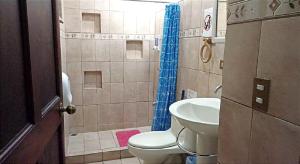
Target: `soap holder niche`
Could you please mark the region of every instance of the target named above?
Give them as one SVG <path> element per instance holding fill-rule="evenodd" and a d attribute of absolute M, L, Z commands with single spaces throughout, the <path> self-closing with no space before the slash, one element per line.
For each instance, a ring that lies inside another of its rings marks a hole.
<path fill-rule="evenodd" d="M 102 88 L 102 72 L 100 71 L 84 71 L 84 88 Z"/>
<path fill-rule="evenodd" d="M 142 59 L 143 57 L 143 41 L 141 40 L 127 40 L 126 43 L 126 58 L 129 59 Z"/>
<path fill-rule="evenodd" d="M 91 33 L 101 33 L 101 15 L 98 13 L 82 13 L 82 32 Z"/>

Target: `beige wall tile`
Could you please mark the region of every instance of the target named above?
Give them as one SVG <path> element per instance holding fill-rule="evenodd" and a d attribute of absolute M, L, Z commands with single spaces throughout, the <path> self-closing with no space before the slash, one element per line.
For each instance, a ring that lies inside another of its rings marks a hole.
<path fill-rule="evenodd" d="M 121 0 L 110 0 L 110 10 L 119 11 L 123 10 L 122 9 L 122 5 L 124 5 Z"/>
<path fill-rule="evenodd" d="M 154 35 L 155 33 L 155 26 L 156 22 L 155 21 L 155 17 L 154 13 L 151 13 L 149 19 L 150 19 L 149 22 L 150 20 L 149 30 L 149 34 L 150 34 Z"/>
<path fill-rule="evenodd" d="M 69 115 L 70 127 L 83 127 L 84 125 L 84 120 L 83 115 L 84 117 L 82 106 L 76 106 L 76 111 L 73 115 Z"/>
<path fill-rule="evenodd" d="M 179 57 L 179 61 L 180 67 L 184 67 L 189 68 L 189 63 L 188 52 L 190 48 L 189 40 L 187 38 L 183 38 L 181 39 L 180 40 L 180 44 Z"/>
<path fill-rule="evenodd" d="M 110 103 L 111 88 L 111 84 L 109 83 L 103 83 L 102 87 L 101 89 L 97 89 L 97 91 L 98 101 L 101 103 L 99 104 Z"/>
<path fill-rule="evenodd" d="M 137 118 L 137 103 L 133 102 L 135 103 L 125 103 L 124 106 L 124 122 L 136 122 Z"/>
<path fill-rule="evenodd" d="M 152 125 L 153 115 L 155 107 L 155 105 L 153 105 L 153 102 L 149 102 L 148 105 L 148 113 L 149 125 Z"/>
<path fill-rule="evenodd" d="M 137 123 L 137 126 L 144 126 L 148 125 L 149 120 L 148 115 L 148 104 L 149 106 L 148 102 L 137 102 L 137 121 L 136 119 Z"/>
<path fill-rule="evenodd" d="M 251 147 L 251 151 L 249 160 L 251 164 L 262 163 L 282 164 L 283 163 L 299 163 L 300 145 L 300 127 L 296 125 L 290 123 L 276 118 L 254 110 L 252 125 L 251 141 L 250 143 Z"/>
<path fill-rule="evenodd" d="M 141 13 L 137 14 L 137 34 L 149 34 L 150 32 L 149 25 L 150 27 L 150 20 L 151 16 L 147 13 Z"/>
<path fill-rule="evenodd" d="M 109 11 L 100 11 L 101 17 L 101 33 L 110 33 L 110 16 Z M 97 12 L 99 12 L 98 10 Z"/>
<path fill-rule="evenodd" d="M 80 62 L 81 60 L 81 40 L 79 39 L 66 39 L 66 56 L 67 62 Z"/>
<path fill-rule="evenodd" d="M 80 8 L 83 9 L 93 9 L 91 10 L 95 9 L 95 0 L 80 0 Z"/>
<path fill-rule="evenodd" d="M 72 82 L 71 86 L 72 100 L 72 104 L 77 105 L 82 105 L 82 95 L 83 91 L 82 84 L 73 84 Z"/>
<path fill-rule="evenodd" d="M 218 161 L 223 164 L 229 163 L 232 164 L 236 164 L 247 163 L 248 159 L 249 147 L 250 134 L 252 114 L 252 109 L 236 103 L 227 99 L 222 98 L 220 114 L 219 132 L 218 157 Z"/>
<path fill-rule="evenodd" d="M 98 62 L 94 63 L 96 64 L 96 69 L 97 71 L 101 71 L 102 73 L 102 81 L 105 83 L 110 82 L 110 77 L 111 79 L 110 74 L 110 70 L 111 72 L 110 67 L 110 62 Z"/>
<path fill-rule="evenodd" d="M 111 83 L 111 103 L 119 103 L 124 102 L 124 84 L 122 83 Z"/>
<path fill-rule="evenodd" d="M 192 11 L 192 0 L 184 0 L 183 7 L 183 12 L 184 10 L 183 15 L 184 18 L 183 23 L 183 29 L 187 29 L 190 28 L 191 21 Z"/>
<path fill-rule="evenodd" d="M 150 61 L 159 61 L 159 57 L 160 57 L 159 53 L 153 49 L 154 45 L 154 41 L 148 41 L 150 42 L 149 45 L 149 55 Z"/>
<path fill-rule="evenodd" d="M 97 70 L 96 66 L 96 62 L 92 61 L 90 62 L 82 62 L 82 71 L 96 71 Z"/>
<path fill-rule="evenodd" d="M 184 5 L 184 1 L 179 1 L 178 3 L 180 6 L 181 11 L 180 14 L 180 29 L 184 29 L 185 21 L 185 16 Z"/>
<path fill-rule="evenodd" d="M 143 58 L 138 61 L 149 61 L 150 57 L 149 59 L 150 51 L 150 41 L 146 40 L 143 41 L 142 50 L 142 55 L 141 55 L 142 57 Z M 151 48 L 152 50 L 152 47 Z"/>
<path fill-rule="evenodd" d="M 186 90 L 187 89 L 191 89 L 197 92 L 198 93 L 198 97 L 206 97 L 208 96 L 209 78 L 209 73 L 204 72 L 191 69 L 183 68 L 181 70 L 180 77 L 180 81 L 179 83 L 180 87 L 179 93 L 180 91 L 180 94 L 182 89 Z"/>
<path fill-rule="evenodd" d="M 81 15 L 80 9 L 77 9 L 65 8 L 64 12 L 65 18 L 64 17 L 65 21 L 65 28 L 66 32 L 81 32 L 81 17 L 80 13 Z"/>
<path fill-rule="evenodd" d="M 123 40 L 110 40 L 110 55 L 111 61 L 123 61 L 124 57 L 124 53 L 125 41 Z"/>
<path fill-rule="evenodd" d="M 194 90 L 198 92 L 198 97 L 208 97 L 209 91 L 209 73 L 200 71 L 191 70 L 188 72 L 192 75 L 189 75 L 189 85 L 193 86 L 197 86 L 197 88 L 198 89 Z M 194 81 L 190 81 L 194 79 L 194 77 L 198 78 Z"/>
<path fill-rule="evenodd" d="M 136 85 L 137 91 L 137 101 L 149 101 L 149 82 L 137 82 L 137 87 Z"/>
<path fill-rule="evenodd" d="M 250 22 L 252 23 L 247 23 L 228 26 L 227 31 L 226 43 L 231 43 L 226 45 L 225 50 L 224 65 L 223 92 L 223 96 L 248 106 L 252 107 L 252 92 L 253 80 L 256 76 L 256 72 L 258 53 L 260 37 L 261 22 Z"/>
<path fill-rule="evenodd" d="M 63 5 L 64 3 L 63 7 L 66 8 L 74 8 L 79 9 L 80 7 L 80 0 L 63 0 Z"/>
<path fill-rule="evenodd" d="M 120 103 L 122 104 L 110 104 L 111 108 L 110 106 L 111 113 L 109 114 L 112 114 L 108 117 L 112 117 L 110 119 L 110 123 L 113 124 L 117 124 L 116 121 L 117 119 L 121 125 L 123 122 L 124 108 L 124 104 Z"/>
<path fill-rule="evenodd" d="M 136 124 L 136 122 L 124 122 L 124 124 L 123 128 L 133 128 L 137 127 Z"/>
<path fill-rule="evenodd" d="M 222 88 L 217 91 L 217 93 L 215 93 L 215 90 L 217 86 L 222 85 L 222 77 L 221 75 L 211 74 L 209 76 L 209 97 L 216 97 L 221 98 L 222 90 Z"/>
<path fill-rule="evenodd" d="M 125 12 L 124 15 L 124 33 L 129 34 L 136 34 L 137 32 L 136 27 L 137 29 L 137 22 L 136 13 L 134 12 Z"/>
<path fill-rule="evenodd" d="M 111 82 L 114 83 L 123 83 L 123 81 L 124 67 L 123 62 L 112 62 L 110 63 L 111 71 Z"/>
<path fill-rule="evenodd" d="M 300 57 L 299 55 L 300 49 L 299 45 L 300 41 L 300 37 L 295 36 L 295 34 L 299 34 L 300 30 L 298 27 L 300 26 L 300 16 L 297 17 L 287 18 L 264 21 L 262 27 L 262 31 L 260 48 L 260 52 L 258 62 L 258 77 L 271 80 L 270 96 L 269 101 L 269 109 L 268 113 L 280 118 L 296 124 L 300 126 L 300 101 L 299 103 L 300 91 L 299 85 L 300 77 L 300 73 L 299 69 L 300 61 Z"/>
<path fill-rule="evenodd" d="M 129 83 L 124 83 L 124 102 L 136 102 L 137 98 L 137 83 L 135 82 L 127 82 Z"/>
<path fill-rule="evenodd" d="M 84 116 L 84 127 L 85 131 L 90 132 L 97 131 L 98 129 L 97 121 L 99 119 L 97 118 L 98 116 L 97 111 L 98 113 L 98 109 L 97 105 L 89 105 L 87 106 L 83 106 Z"/>
<path fill-rule="evenodd" d="M 96 57 L 95 40 L 86 39 L 82 39 L 81 42 L 81 47 L 82 57 L 82 61 L 95 61 Z"/>
<path fill-rule="evenodd" d="M 110 118 L 109 117 L 111 108 L 109 107 L 111 107 L 110 104 L 100 104 L 98 107 L 98 126 L 99 124 L 98 129 L 99 129 L 101 125 L 105 124 L 109 124 L 110 120 Z M 100 138 L 102 137 L 100 134 Z M 101 128 L 100 130 L 102 130 Z"/>
<path fill-rule="evenodd" d="M 66 39 L 65 39 L 61 37 L 60 38 L 61 53 L 61 66 L 62 72 L 65 72 L 66 74 L 66 64 L 67 60 L 66 57 L 67 59 L 66 46 Z"/>
<path fill-rule="evenodd" d="M 149 62 L 137 62 L 136 65 L 137 63 L 136 68 L 136 80 L 140 82 L 150 81 L 149 80 L 150 66 Z"/>
<path fill-rule="evenodd" d="M 96 61 L 110 61 L 109 45 L 109 40 L 96 40 Z"/>
<path fill-rule="evenodd" d="M 215 74 L 222 75 L 222 71 L 224 70 L 220 69 L 220 60 L 224 60 L 224 52 L 225 44 L 223 43 L 221 43 L 219 44 L 214 45 L 212 51 L 213 49 L 213 54 L 210 64 L 210 72 Z"/>
<path fill-rule="evenodd" d="M 202 2 L 203 4 L 202 0 L 192 0 L 191 11 L 191 21 L 190 25 L 191 23 L 191 28 L 196 28 L 201 27 L 202 23 L 201 19 L 199 19 L 203 17 L 203 13 L 201 9 L 202 9 Z"/>
<path fill-rule="evenodd" d="M 154 97 L 153 99 L 154 95 L 153 97 L 155 91 L 156 92 L 158 91 L 154 90 L 153 82 L 149 82 L 149 95 L 148 93 L 149 97 L 149 101 L 154 101 Z"/>
<path fill-rule="evenodd" d="M 136 82 L 137 78 L 136 79 L 137 73 L 137 62 L 124 62 L 124 82 Z"/>
<path fill-rule="evenodd" d="M 67 75 L 69 76 L 71 83 L 76 84 L 82 84 L 83 80 L 81 70 L 81 63 L 79 62 L 69 62 L 71 63 L 67 63 Z"/>
<path fill-rule="evenodd" d="M 109 10 L 109 2 L 111 1 L 107 0 L 95 0 L 95 9 L 98 10 Z"/>
<path fill-rule="evenodd" d="M 83 89 L 83 104 L 86 105 L 93 105 L 100 104 L 99 97 L 98 99 L 97 89 Z"/>
<path fill-rule="evenodd" d="M 110 11 L 110 33 L 119 33 L 119 34 L 124 32 L 124 17 L 123 12 L 115 11 Z"/>

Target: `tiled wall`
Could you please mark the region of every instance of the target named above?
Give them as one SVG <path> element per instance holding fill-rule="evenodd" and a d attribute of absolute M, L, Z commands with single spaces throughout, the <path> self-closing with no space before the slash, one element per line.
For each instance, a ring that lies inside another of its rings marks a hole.
<path fill-rule="evenodd" d="M 181 26 L 180 41 L 179 64 L 179 68 L 177 86 L 177 99 L 180 99 L 181 91 L 189 89 L 196 91 L 198 93 L 198 97 L 221 97 L 221 90 L 215 94 L 214 91 L 216 87 L 222 83 L 222 69 L 220 69 L 220 61 L 223 60 L 224 48 L 224 42 L 218 43 L 213 43 L 212 48 L 213 53 L 211 61 L 207 63 L 203 63 L 199 58 L 200 50 L 203 44 L 202 29 L 203 31 L 203 13 L 205 9 L 212 7 L 216 8 L 216 1 L 210 0 L 183 0 L 179 2 L 181 7 Z"/>
<path fill-rule="evenodd" d="M 220 118 L 219 139 L 219 164 L 238 164 L 242 163 L 257 164 L 281 164 L 285 163 L 296 164 L 300 162 L 300 106 L 299 102 L 300 94 L 300 89 L 299 85 L 300 77 L 299 69 L 300 61 L 299 49 L 300 39 L 300 1 L 290 1 L 291 4 L 283 0 L 254 0 L 238 2 L 237 0 L 230 0 L 228 8 L 228 23 L 226 39 L 224 67 L 223 89 Z M 271 80 L 268 111 L 264 112 L 254 110 L 252 105 L 253 83 L 255 77 Z"/>
<path fill-rule="evenodd" d="M 125 128 L 149 125 L 152 119 L 152 107 L 154 88 L 154 69 L 158 62 L 158 55 L 152 50 L 155 31 L 155 16 L 157 11 L 161 10 L 164 4 L 160 3 L 139 2 L 115 0 L 64 0 L 66 36 L 66 70 L 71 80 L 71 86 L 73 97 L 73 102 L 77 107 L 77 112 L 69 117 L 70 123 L 70 133 L 85 132 Z M 84 71 L 98 71 L 97 75 L 101 74 L 102 78 L 102 88 L 95 88 L 85 87 Z M 142 41 L 142 57 L 138 58 L 127 58 L 134 51 L 126 52 L 126 40 L 135 40 Z M 92 20 L 99 18 L 99 16 L 84 17 L 86 21 L 82 22 L 82 13 L 93 13 L 100 14 L 100 33 L 85 33 L 88 31 L 99 31 L 99 27 L 94 26 L 96 21 Z"/>

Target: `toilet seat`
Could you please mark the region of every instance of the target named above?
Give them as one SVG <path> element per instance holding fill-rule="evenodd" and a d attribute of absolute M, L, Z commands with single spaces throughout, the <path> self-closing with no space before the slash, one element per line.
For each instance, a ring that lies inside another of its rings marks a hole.
<path fill-rule="evenodd" d="M 134 147 L 140 148 L 143 149 L 160 149 L 174 146 L 178 145 L 176 143 L 176 137 L 170 132 L 172 131 L 154 131 L 150 132 L 147 132 L 138 134 L 133 136 L 129 139 L 128 144 Z"/>

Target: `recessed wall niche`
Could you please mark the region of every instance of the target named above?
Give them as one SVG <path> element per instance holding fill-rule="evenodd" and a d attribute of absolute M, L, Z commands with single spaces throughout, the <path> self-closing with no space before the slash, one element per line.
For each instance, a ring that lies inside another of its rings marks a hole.
<path fill-rule="evenodd" d="M 102 72 L 100 71 L 84 71 L 84 88 L 102 88 Z"/>
<path fill-rule="evenodd" d="M 93 33 L 101 33 L 101 15 L 98 13 L 82 13 L 82 32 Z"/>
<path fill-rule="evenodd" d="M 141 40 L 130 40 L 126 41 L 126 58 L 129 59 L 142 59 L 143 57 L 143 41 Z"/>

